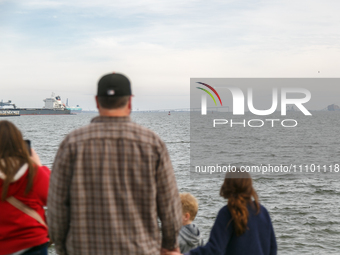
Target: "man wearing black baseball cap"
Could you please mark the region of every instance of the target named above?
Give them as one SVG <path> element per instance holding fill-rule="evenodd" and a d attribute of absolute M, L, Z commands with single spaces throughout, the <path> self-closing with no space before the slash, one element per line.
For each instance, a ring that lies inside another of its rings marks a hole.
<path fill-rule="evenodd" d="M 130 82 L 126 76 L 119 74 L 114 73 L 105 75 L 99 80 L 97 90 L 97 94 L 96 99 L 97 105 L 100 115 L 105 116 L 111 116 L 113 113 L 113 116 L 128 116 L 131 111 L 131 87 Z M 123 107 L 127 105 L 129 107 Z"/>
<path fill-rule="evenodd" d="M 177 236 L 182 224 L 182 216 L 181 205 L 174 173 L 165 144 L 155 133 L 131 121 L 130 117 L 131 109 L 131 87 L 129 79 L 121 74 L 114 73 L 105 75 L 99 80 L 96 101 L 100 116 L 94 118 L 89 125 L 74 131 L 67 136 L 61 144 L 54 162 L 50 183 L 48 203 L 48 220 L 51 238 L 54 242 L 58 254 L 156 254 L 160 254 L 161 248 L 165 250 L 178 250 Z M 162 221 L 162 239 L 159 232 L 157 218 Z"/>

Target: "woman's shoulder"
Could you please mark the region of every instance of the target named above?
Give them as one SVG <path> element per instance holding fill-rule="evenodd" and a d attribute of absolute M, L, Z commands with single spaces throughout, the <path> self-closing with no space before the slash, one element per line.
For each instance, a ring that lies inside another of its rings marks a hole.
<path fill-rule="evenodd" d="M 267 211 L 266 207 L 264 207 L 261 203 L 260 206 L 260 212 L 265 214 L 269 215 L 268 210 Z"/>
<path fill-rule="evenodd" d="M 220 212 L 229 212 L 228 205 L 226 205 L 222 207 L 219 211 Z"/>
<path fill-rule="evenodd" d="M 46 166 L 39 166 L 38 165 L 36 174 L 39 179 L 41 178 L 45 179 L 49 179 L 50 178 L 51 170 Z"/>
<path fill-rule="evenodd" d="M 269 214 L 266 208 L 260 203 L 259 204 L 259 212 L 257 209 L 255 201 L 251 201 L 253 202 L 249 203 L 247 207 L 249 212 L 251 212 L 255 215 L 259 214 L 257 213 L 265 215 L 269 215 Z"/>
<path fill-rule="evenodd" d="M 231 214 L 230 211 L 228 207 L 228 205 L 223 206 L 220 210 L 219 209 L 218 215 L 230 216 L 231 218 Z"/>
<path fill-rule="evenodd" d="M 268 210 L 264 206 L 260 204 L 260 209 L 259 214 L 260 216 L 268 221 L 272 221 L 271 220 Z"/>
<path fill-rule="evenodd" d="M 217 215 L 215 219 L 215 225 L 226 225 L 224 226 L 228 225 L 228 224 L 232 218 L 232 217 L 227 205 L 225 205 L 219 210 Z"/>
<path fill-rule="evenodd" d="M 222 215 L 226 216 L 226 215 L 231 217 L 231 214 L 227 204 L 219 210 L 218 215 Z M 269 217 L 269 215 L 268 211 L 263 205 L 259 203 L 260 208 L 259 213 L 265 215 L 267 217 Z M 253 211 L 255 215 L 257 214 L 256 209 L 255 203 L 251 204 L 248 204 L 248 209 L 249 211 Z"/>

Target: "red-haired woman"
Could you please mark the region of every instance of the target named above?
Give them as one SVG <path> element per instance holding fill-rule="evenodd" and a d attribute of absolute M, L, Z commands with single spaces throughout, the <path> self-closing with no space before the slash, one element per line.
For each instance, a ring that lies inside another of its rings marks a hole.
<path fill-rule="evenodd" d="M 0 121 L 0 255 L 11 254 L 27 254 L 31 255 L 36 254 L 47 254 L 47 244 L 49 240 L 47 227 L 45 223 L 44 208 L 46 204 L 50 174 L 50 170 L 46 167 L 41 165 L 39 158 L 35 151 L 31 150 L 32 156 L 30 156 L 29 151 L 20 131 L 10 121 Z M 31 213 L 35 216 L 30 216 L 27 213 Z M 23 210 L 29 210 L 26 214 Z M 39 223 L 36 218 L 40 219 Z"/>
<path fill-rule="evenodd" d="M 206 245 L 192 250 L 185 254 L 196 255 L 210 254 L 219 255 L 247 254 L 256 255 L 273 255 L 277 254 L 277 247 L 276 240 L 270 217 L 265 207 L 259 204 L 257 194 L 252 185 L 252 179 L 248 173 L 235 172 L 227 173 L 223 184 L 220 190 L 220 195 L 224 198 L 228 199 L 228 204 L 220 209 L 211 232 L 209 240 Z M 167 254 L 177 254 L 173 252 Z"/>

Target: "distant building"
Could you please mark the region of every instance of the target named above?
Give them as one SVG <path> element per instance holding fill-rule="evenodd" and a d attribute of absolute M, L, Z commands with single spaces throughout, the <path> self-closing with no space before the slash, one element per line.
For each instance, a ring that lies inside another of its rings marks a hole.
<path fill-rule="evenodd" d="M 336 111 L 340 110 L 340 107 L 337 105 L 334 104 L 330 105 L 327 107 L 328 111 Z"/>

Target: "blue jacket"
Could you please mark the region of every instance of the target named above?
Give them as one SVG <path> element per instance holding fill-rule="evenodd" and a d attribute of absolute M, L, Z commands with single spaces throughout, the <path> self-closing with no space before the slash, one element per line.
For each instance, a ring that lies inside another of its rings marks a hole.
<path fill-rule="evenodd" d="M 245 233 L 237 237 L 234 231 L 233 222 L 230 222 L 231 218 L 231 214 L 227 206 L 225 206 L 220 210 L 218 214 L 211 232 L 209 240 L 206 245 L 196 248 L 185 254 L 186 255 L 238 255 L 277 255 L 277 248 L 276 239 L 270 217 L 266 209 L 261 204 L 260 213 L 256 215 L 256 210 L 252 206 L 248 206 L 249 214 L 247 229 Z"/>

